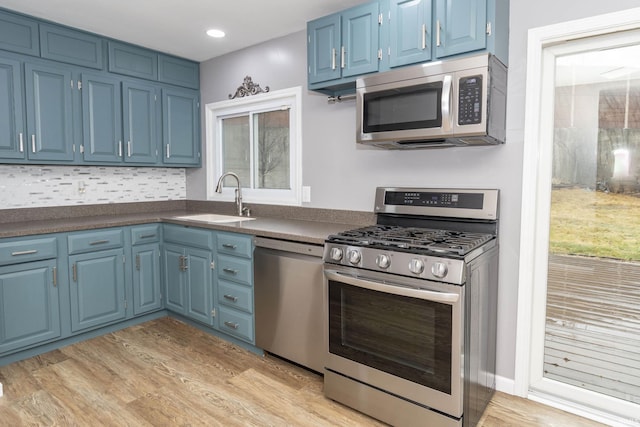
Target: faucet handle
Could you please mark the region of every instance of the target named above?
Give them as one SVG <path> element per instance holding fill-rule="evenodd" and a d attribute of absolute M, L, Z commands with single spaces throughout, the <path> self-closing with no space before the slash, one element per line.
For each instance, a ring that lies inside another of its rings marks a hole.
<path fill-rule="evenodd" d="M 242 208 L 241 216 L 244 216 L 249 217 L 251 214 L 250 208 L 245 206 L 245 207 Z"/>

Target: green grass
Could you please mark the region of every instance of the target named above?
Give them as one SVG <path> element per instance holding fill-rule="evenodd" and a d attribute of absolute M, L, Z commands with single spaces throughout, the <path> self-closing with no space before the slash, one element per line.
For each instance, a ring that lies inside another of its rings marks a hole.
<path fill-rule="evenodd" d="M 569 254 L 628 260 L 640 260 L 640 197 L 629 195 L 599 192 L 573 188 L 571 189 L 553 189 L 552 194 L 550 234 L 550 252 L 556 254 Z"/>

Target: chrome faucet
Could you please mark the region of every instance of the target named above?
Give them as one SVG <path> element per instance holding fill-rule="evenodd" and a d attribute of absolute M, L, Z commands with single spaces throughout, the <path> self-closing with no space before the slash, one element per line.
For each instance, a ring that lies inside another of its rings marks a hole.
<path fill-rule="evenodd" d="M 228 176 L 235 178 L 237 185 L 235 192 L 235 201 L 237 209 L 238 216 L 250 216 L 250 211 L 248 207 L 243 207 L 240 181 L 238 176 L 232 172 L 227 172 L 222 175 L 219 179 L 215 191 L 217 193 L 222 193 L 222 188 L 224 179 Z"/>

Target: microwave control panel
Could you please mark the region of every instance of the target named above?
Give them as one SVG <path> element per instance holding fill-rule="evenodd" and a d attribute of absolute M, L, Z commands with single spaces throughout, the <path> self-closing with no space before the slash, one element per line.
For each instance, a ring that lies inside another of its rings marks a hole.
<path fill-rule="evenodd" d="M 458 125 L 471 125 L 481 123 L 482 117 L 482 75 L 477 75 L 460 78 L 459 83 L 458 110 Z"/>

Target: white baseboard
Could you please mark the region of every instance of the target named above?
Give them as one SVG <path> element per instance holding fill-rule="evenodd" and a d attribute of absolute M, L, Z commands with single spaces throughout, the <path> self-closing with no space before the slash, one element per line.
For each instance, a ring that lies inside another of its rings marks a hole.
<path fill-rule="evenodd" d="M 513 395 L 515 394 L 515 380 L 497 375 L 496 374 L 495 380 L 496 378 L 496 390 L 502 392 Z"/>

